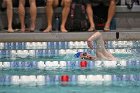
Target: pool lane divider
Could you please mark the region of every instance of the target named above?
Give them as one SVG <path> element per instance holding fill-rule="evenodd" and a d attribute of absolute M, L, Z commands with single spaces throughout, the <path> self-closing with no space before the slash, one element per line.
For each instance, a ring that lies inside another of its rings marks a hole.
<path fill-rule="evenodd" d="M 59 50 L 0 50 L 0 58 L 5 58 L 13 60 L 20 58 L 39 58 L 43 57 L 41 58 L 52 57 L 58 57 L 56 56 L 60 57 L 71 56 L 71 57 L 78 52 L 88 52 L 88 49 L 69 49 L 63 50 L 65 49 L 61 49 Z M 114 54 L 119 54 L 130 55 L 138 53 L 139 49 L 132 49 L 126 48 L 128 49 L 123 48 L 125 49 L 109 49 L 107 50 Z M 93 50 L 91 52 L 94 56 L 95 52 L 94 50 Z"/>
<path fill-rule="evenodd" d="M 23 86 L 21 85 L 26 86 L 36 86 L 53 85 L 97 85 L 108 86 L 112 85 L 121 86 L 126 86 L 131 85 L 132 87 L 132 84 L 139 86 L 140 86 L 140 77 L 139 73 L 138 75 L 132 75 L 134 74 L 128 75 L 123 74 L 125 75 L 70 75 L 64 74 L 62 75 L 10 75 L 0 76 L 0 85 L 12 85 Z"/>
<path fill-rule="evenodd" d="M 61 42 L 0 42 L 0 49 L 15 50 L 33 50 L 37 49 L 35 50 L 40 49 L 77 49 L 88 48 L 86 40 L 84 41 L 77 41 Z M 111 48 L 128 47 L 126 46 L 130 47 L 138 47 L 139 45 L 139 41 L 137 39 L 137 44 L 136 41 L 121 41 L 119 40 L 120 36 L 120 32 L 116 32 L 116 35 L 114 36 L 116 39 L 116 41 L 106 41 L 106 46 L 110 48 Z M 96 48 L 96 44 L 94 41 L 94 48 Z M 138 45 L 138 46 L 134 46 L 134 45 Z M 117 43 L 117 47 L 116 45 Z"/>
<path fill-rule="evenodd" d="M 134 68 L 139 69 L 140 67 L 140 60 L 128 60 L 112 61 L 92 61 L 84 60 L 80 60 L 78 61 L 20 61 L 4 62 L 0 62 L 0 68 L 1 70 L 16 69 L 32 69 L 47 70 L 56 70 L 60 69 L 67 70 L 86 69 L 93 70 L 91 69 L 102 68 L 115 68 L 119 67 L 124 68 Z"/>

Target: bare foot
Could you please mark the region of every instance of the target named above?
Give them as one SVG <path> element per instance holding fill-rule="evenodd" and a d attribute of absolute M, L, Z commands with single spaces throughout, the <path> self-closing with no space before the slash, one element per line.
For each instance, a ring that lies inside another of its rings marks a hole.
<path fill-rule="evenodd" d="M 61 30 L 61 32 L 65 33 L 69 31 L 66 30 Z"/>
<path fill-rule="evenodd" d="M 88 29 L 89 32 L 96 31 L 95 27 L 93 26 Z"/>
<path fill-rule="evenodd" d="M 9 27 L 8 30 L 9 34 L 10 33 L 14 32 L 13 28 L 11 27 Z"/>
<path fill-rule="evenodd" d="M 48 27 L 42 32 L 47 33 L 52 31 L 52 27 Z"/>
<path fill-rule="evenodd" d="M 21 29 L 20 30 L 21 32 L 25 32 L 25 26 L 24 25 L 22 26 L 21 24 Z"/>
<path fill-rule="evenodd" d="M 25 28 L 23 28 L 22 27 L 21 32 L 25 32 Z"/>
<path fill-rule="evenodd" d="M 65 32 L 64 33 L 68 32 L 64 26 L 61 26 L 61 32 Z"/>
<path fill-rule="evenodd" d="M 33 32 L 35 31 L 35 28 L 29 28 L 31 29 L 28 31 Z"/>
<path fill-rule="evenodd" d="M 109 32 L 110 30 L 110 24 L 106 23 L 104 28 L 104 32 Z"/>
<path fill-rule="evenodd" d="M 30 32 L 34 32 L 35 28 L 35 24 L 31 24 L 30 31 Z"/>
<path fill-rule="evenodd" d="M 13 33 L 15 31 L 13 30 L 9 30 L 8 28 L 8 33 Z"/>

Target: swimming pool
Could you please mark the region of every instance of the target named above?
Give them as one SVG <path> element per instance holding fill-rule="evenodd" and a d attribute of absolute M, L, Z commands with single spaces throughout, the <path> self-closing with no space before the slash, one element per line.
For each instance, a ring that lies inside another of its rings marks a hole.
<path fill-rule="evenodd" d="M 0 64 L 0 93 L 25 93 L 23 92 L 31 93 L 58 93 L 56 92 L 63 93 L 67 92 L 70 93 L 80 93 L 78 92 L 85 93 L 138 93 L 140 90 L 140 71 L 139 73 L 140 67 L 140 41 L 106 41 L 106 48 L 117 57 L 118 61 L 90 61 L 86 60 L 86 64 L 84 68 L 81 65 L 82 60 L 72 57 L 77 52 L 89 52 L 95 55 L 95 50 L 89 50 L 85 41 L 71 41 L 69 42 L 3 42 L 0 43 L 0 59 L 1 57 Z M 96 44 L 94 44 L 94 48 L 96 48 Z"/>

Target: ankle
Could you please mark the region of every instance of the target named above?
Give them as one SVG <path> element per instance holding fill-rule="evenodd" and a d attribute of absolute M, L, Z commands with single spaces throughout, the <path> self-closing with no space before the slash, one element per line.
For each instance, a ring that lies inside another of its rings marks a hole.
<path fill-rule="evenodd" d="M 31 24 L 30 28 L 33 29 L 35 29 L 35 24 Z"/>
<path fill-rule="evenodd" d="M 96 26 L 94 25 L 96 24 L 91 24 L 90 26 L 91 28 Z"/>
<path fill-rule="evenodd" d="M 64 28 L 65 28 L 65 26 L 63 24 L 59 27 Z"/>
<path fill-rule="evenodd" d="M 35 30 L 35 27 L 30 27 L 30 30 Z"/>
<path fill-rule="evenodd" d="M 47 29 L 52 29 L 52 27 L 53 26 L 49 25 L 48 24 Z"/>
<path fill-rule="evenodd" d="M 105 26 L 106 27 L 110 27 L 110 23 L 106 23 Z"/>

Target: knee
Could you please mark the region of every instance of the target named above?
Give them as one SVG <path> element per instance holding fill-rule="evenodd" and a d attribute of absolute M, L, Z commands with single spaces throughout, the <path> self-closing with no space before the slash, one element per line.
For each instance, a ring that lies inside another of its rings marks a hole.
<path fill-rule="evenodd" d="M 116 0 L 110 0 L 110 5 L 116 5 Z"/>
<path fill-rule="evenodd" d="M 7 9 L 12 9 L 13 8 L 12 3 L 12 1 L 10 0 L 6 0 L 6 5 Z"/>
<path fill-rule="evenodd" d="M 36 8 L 36 1 L 34 0 L 30 0 L 29 4 L 30 2 L 30 6 L 35 6 Z"/>
<path fill-rule="evenodd" d="M 53 6 L 53 0 L 47 0 L 46 5 L 49 6 Z"/>
<path fill-rule="evenodd" d="M 18 8 L 20 8 L 24 7 L 25 3 L 24 5 L 24 2 L 19 2 Z"/>
<path fill-rule="evenodd" d="M 91 4 L 87 4 L 86 7 L 87 8 L 92 8 L 92 5 Z"/>
<path fill-rule="evenodd" d="M 71 3 L 72 0 L 63 0 L 63 6 L 66 7 L 70 7 Z"/>

